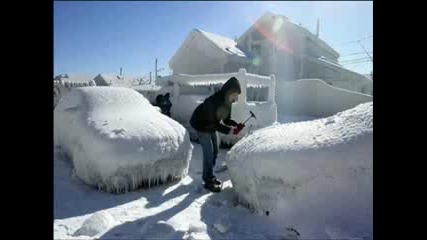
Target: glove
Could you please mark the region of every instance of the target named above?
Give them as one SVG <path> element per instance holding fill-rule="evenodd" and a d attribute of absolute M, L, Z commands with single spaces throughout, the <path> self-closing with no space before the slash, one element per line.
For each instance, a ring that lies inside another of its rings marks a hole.
<path fill-rule="evenodd" d="M 244 124 L 240 123 L 238 124 L 237 125 L 233 130 L 233 133 L 234 135 L 238 135 L 240 132 L 245 126 Z"/>

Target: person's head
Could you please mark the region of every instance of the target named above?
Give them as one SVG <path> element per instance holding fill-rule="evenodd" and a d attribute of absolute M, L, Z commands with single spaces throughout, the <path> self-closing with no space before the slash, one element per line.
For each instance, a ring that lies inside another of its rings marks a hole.
<path fill-rule="evenodd" d="M 223 91 L 225 94 L 225 99 L 227 103 L 231 104 L 238 101 L 238 97 L 241 93 L 241 90 L 239 82 L 235 77 L 232 77 L 222 86 L 221 91 Z"/>
<path fill-rule="evenodd" d="M 233 103 L 238 101 L 238 99 L 239 93 L 236 91 L 231 91 L 230 93 L 229 91 L 228 98 L 228 103 L 232 104 Z"/>
<path fill-rule="evenodd" d="M 164 96 L 166 100 L 169 100 L 170 98 L 170 93 L 166 93 Z"/>

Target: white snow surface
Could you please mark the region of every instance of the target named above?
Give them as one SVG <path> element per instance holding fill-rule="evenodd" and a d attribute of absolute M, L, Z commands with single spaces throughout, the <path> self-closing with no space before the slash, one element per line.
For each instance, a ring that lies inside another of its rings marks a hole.
<path fill-rule="evenodd" d="M 326 237 L 335 238 L 372 236 L 373 196 L 373 102 L 368 102 L 326 118 L 316 120 L 276 125 L 259 130 L 239 141 L 228 153 L 226 159 L 231 180 L 239 201 L 260 213 L 269 215 L 281 222 L 296 226 L 309 237 Z"/>
<path fill-rule="evenodd" d="M 168 239 L 197 239 L 201 240 L 214 239 L 290 239 L 283 237 L 292 233 L 285 228 L 289 227 L 286 222 L 276 222 L 266 216 L 255 215 L 249 210 L 236 202 L 233 188 L 226 171 L 215 175 L 223 181 L 224 190 L 220 193 L 210 193 L 202 187 L 201 173 L 202 167 L 202 147 L 195 143 L 189 170 L 189 175 L 176 183 L 170 183 L 152 188 L 139 190 L 118 195 L 95 190 L 83 183 L 73 175 L 72 166 L 63 153 L 59 148 L 55 148 L 54 175 L 54 239 L 68 239 L 72 240 L 89 239 Z M 217 164 L 223 163 L 227 150 L 220 149 Z M 225 233 L 220 232 L 217 228 L 221 224 Z"/>
<path fill-rule="evenodd" d="M 142 185 L 155 185 L 168 179 L 179 179 L 187 175 L 193 147 L 190 141 L 188 131 L 176 121 L 160 113 L 140 94 L 133 89 L 118 87 L 87 87 L 74 89 L 60 101 L 54 112 L 54 135 L 55 145 L 59 146 L 70 158 L 75 169 L 75 174 L 86 183 L 109 192 L 120 192 L 134 190 Z"/>

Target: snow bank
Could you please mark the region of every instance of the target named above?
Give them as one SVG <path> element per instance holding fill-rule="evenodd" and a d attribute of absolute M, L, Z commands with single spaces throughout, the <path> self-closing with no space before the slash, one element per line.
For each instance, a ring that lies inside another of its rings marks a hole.
<path fill-rule="evenodd" d="M 332 229 L 339 229 L 351 235 L 355 231 L 366 233 L 372 232 L 373 176 L 373 102 L 368 102 L 327 118 L 311 121 L 278 125 L 265 128 L 257 131 L 240 141 L 231 149 L 226 158 L 230 177 L 240 202 L 253 208 L 260 213 L 264 213 L 277 217 L 282 216 L 281 222 L 288 224 L 300 226 L 309 232 L 306 224 L 319 227 L 330 233 L 322 236 L 342 236 L 346 234 L 331 234 Z M 313 236 L 319 237 L 318 232 L 312 228 Z"/>
<path fill-rule="evenodd" d="M 88 87 L 74 89 L 60 101 L 54 112 L 54 136 L 55 144 L 60 146 L 72 159 L 77 176 L 88 184 L 110 192 L 119 192 L 133 190 L 141 186 L 151 186 L 172 179 L 179 179 L 187 174 L 193 146 L 191 145 L 188 133 L 184 127 L 172 119 L 158 112 L 141 94 L 129 88 L 115 87 Z"/>
<path fill-rule="evenodd" d="M 303 79 L 291 82 L 282 82 L 277 84 L 276 95 L 276 101 L 279 112 L 283 114 L 300 115 L 307 115 L 321 117 L 326 117 L 351 108 L 363 103 L 373 101 L 373 97 L 372 96 L 330 86 L 323 81 L 318 79 Z"/>

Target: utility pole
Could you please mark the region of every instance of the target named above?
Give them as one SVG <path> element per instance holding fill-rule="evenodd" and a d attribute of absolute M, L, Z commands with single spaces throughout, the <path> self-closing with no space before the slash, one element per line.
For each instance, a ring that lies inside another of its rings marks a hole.
<path fill-rule="evenodd" d="M 154 79 L 156 82 L 157 78 L 157 71 L 158 73 L 157 66 L 157 57 L 155 60 L 155 79 Z M 150 81 L 150 83 L 151 83 L 151 82 Z"/>
<path fill-rule="evenodd" d="M 149 74 L 149 79 L 151 85 L 152 79 L 152 75 L 150 71 Z"/>
<path fill-rule="evenodd" d="M 158 74 L 157 73 L 165 69 L 163 68 L 157 69 L 157 64 L 158 60 L 156 57 L 155 62 L 155 79 L 153 80 L 157 81 Z"/>

